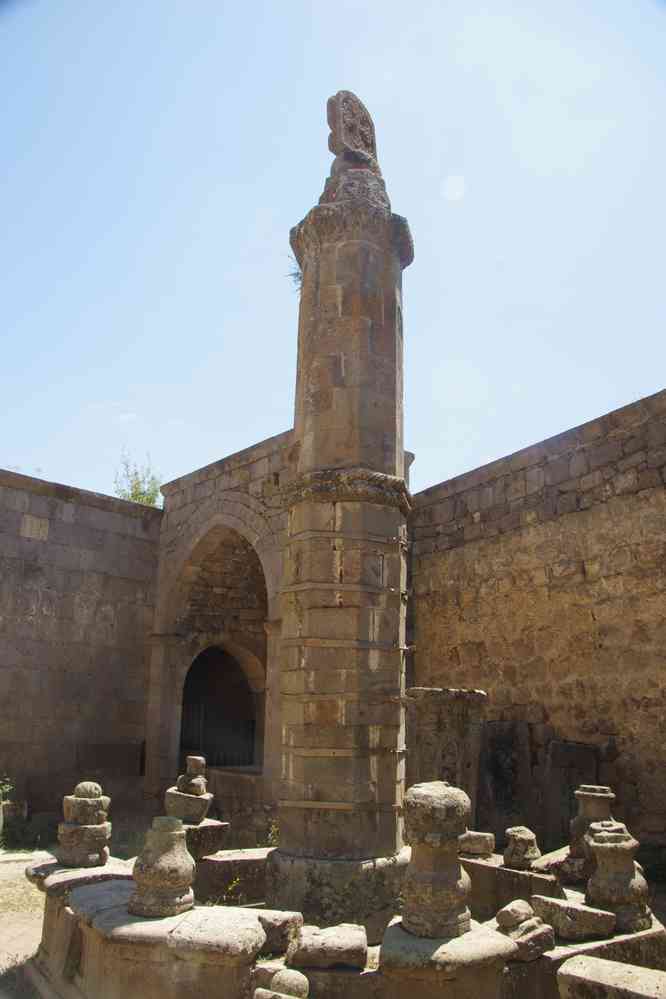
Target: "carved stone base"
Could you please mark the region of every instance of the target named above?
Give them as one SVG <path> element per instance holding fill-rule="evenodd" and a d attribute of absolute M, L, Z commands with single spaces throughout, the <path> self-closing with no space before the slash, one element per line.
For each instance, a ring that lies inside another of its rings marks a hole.
<path fill-rule="evenodd" d="M 196 861 L 225 849 L 230 829 L 230 823 L 212 819 L 205 818 L 201 823 L 197 824 L 184 823 L 187 850 Z"/>
<path fill-rule="evenodd" d="M 392 857 L 380 857 L 364 860 L 325 860 L 297 857 L 276 848 L 268 857 L 266 876 L 267 881 L 266 900 L 267 907 L 302 911 L 306 923 L 312 923 L 323 928 L 345 922 L 365 925 L 370 945 L 380 942 L 385 928 L 398 911 L 398 901 L 410 854 L 409 849 L 405 848 Z"/>

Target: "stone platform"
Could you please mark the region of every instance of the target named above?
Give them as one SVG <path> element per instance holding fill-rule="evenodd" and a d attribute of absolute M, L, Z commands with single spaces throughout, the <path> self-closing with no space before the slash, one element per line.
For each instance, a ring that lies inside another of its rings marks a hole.
<path fill-rule="evenodd" d="M 42 938 L 37 955 L 26 966 L 27 977 L 43 999 L 182 999 L 186 995 L 218 995 L 236 999 L 250 995 L 251 974 L 257 958 L 263 953 L 285 951 L 303 923 L 299 913 L 231 907 L 197 907 L 176 916 L 151 919 L 128 914 L 127 903 L 136 885 L 130 880 L 113 879 L 71 888 L 68 898 L 56 892 L 56 885 L 46 887 L 48 912 L 45 916 Z"/>

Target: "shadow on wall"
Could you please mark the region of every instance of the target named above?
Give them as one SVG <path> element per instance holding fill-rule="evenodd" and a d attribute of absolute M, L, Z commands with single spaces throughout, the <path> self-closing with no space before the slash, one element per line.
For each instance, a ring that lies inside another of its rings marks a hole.
<path fill-rule="evenodd" d="M 614 783 L 608 767 L 617 755 L 612 743 L 602 747 L 557 739 L 549 726 L 517 720 L 505 721 L 488 721 L 483 725 L 478 796 L 478 828 L 494 832 L 499 847 L 505 843 L 505 828 L 523 823 L 535 832 L 542 851 L 556 849 L 569 840 L 569 822 L 578 811 L 574 792 L 580 784 Z"/>

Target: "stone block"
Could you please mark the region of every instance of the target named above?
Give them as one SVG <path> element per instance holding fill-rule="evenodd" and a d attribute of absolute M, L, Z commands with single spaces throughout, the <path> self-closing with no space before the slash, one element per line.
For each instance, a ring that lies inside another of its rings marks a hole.
<path fill-rule="evenodd" d="M 286 953 L 290 946 L 296 943 L 300 931 L 303 926 L 303 918 L 302 913 L 268 909 L 258 909 L 257 913 L 259 921 L 266 935 L 266 941 L 262 949 L 261 953 L 265 955 L 274 955 Z"/>
<path fill-rule="evenodd" d="M 606 938 L 612 936 L 616 926 L 616 917 L 614 913 L 590 907 L 571 899 L 564 900 L 535 895 L 529 899 L 535 913 L 552 926 L 557 936 L 563 940 L 578 941 L 596 938 Z"/>
<path fill-rule="evenodd" d="M 581 955 L 564 962 L 557 973 L 557 981 L 560 999 L 663 999 L 666 995 L 666 972 L 655 970 L 603 959 Z"/>
<path fill-rule="evenodd" d="M 228 904 L 250 903 L 264 901 L 266 893 L 266 865 L 268 856 L 273 852 L 273 848 L 255 848 L 257 849 L 224 850 L 212 855 L 204 857 L 197 862 L 194 884 L 195 897 L 199 902 L 223 900 Z"/>
<path fill-rule="evenodd" d="M 230 823 L 212 819 L 205 818 L 198 824 L 193 824 L 184 823 L 187 849 L 190 854 L 197 861 L 206 856 L 217 853 L 223 849 L 229 837 L 230 831 Z"/>
<path fill-rule="evenodd" d="M 511 902 L 498 911 L 496 918 L 499 927 L 503 930 L 509 930 L 514 928 L 529 919 L 534 915 L 534 911 L 531 905 L 527 901 L 520 899 Z"/>
<path fill-rule="evenodd" d="M 495 836 L 491 833 L 481 832 L 469 830 L 459 837 L 459 852 L 464 855 L 482 857 L 489 857 L 494 854 L 495 846 Z"/>
<path fill-rule="evenodd" d="M 308 925 L 302 927 L 297 938 L 287 952 L 287 964 L 292 967 L 303 968 L 328 968 L 345 967 L 362 969 L 366 966 L 368 945 L 365 927 L 357 924 L 343 923 L 324 929 Z"/>
<path fill-rule="evenodd" d="M 209 792 L 199 795 L 183 793 L 172 787 L 165 792 L 165 809 L 167 814 L 181 819 L 184 823 L 193 825 L 202 822 L 206 815 L 214 796 Z"/>
<path fill-rule="evenodd" d="M 295 997 L 297 999 L 307 999 L 309 992 L 309 983 L 307 977 L 299 972 L 293 969 L 284 968 L 275 973 L 270 983 L 271 989 L 288 996 Z"/>
<path fill-rule="evenodd" d="M 529 962 L 534 961 L 553 948 L 554 944 L 554 932 L 551 926 L 543 922 L 540 918 L 536 916 L 520 924 L 510 935 L 517 947 L 516 960 L 523 962 Z"/>

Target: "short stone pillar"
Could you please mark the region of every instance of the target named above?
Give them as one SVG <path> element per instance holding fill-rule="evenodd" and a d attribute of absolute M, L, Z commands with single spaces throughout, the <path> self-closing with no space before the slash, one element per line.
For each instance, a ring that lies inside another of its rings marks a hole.
<path fill-rule="evenodd" d="M 596 864 L 596 869 L 588 881 L 586 893 L 586 904 L 616 913 L 616 932 L 621 933 L 633 933 L 648 929 L 652 926 L 651 911 L 648 905 L 648 886 L 641 869 L 634 859 L 639 843 L 628 831 L 624 824 L 611 819 L 591 823 L 585 837 L 586 848 L 590 850 Z"/>
<path fill-rule="evenodd" d="M 396 919 L 386 929 L 380 950 L 379 963 L 382 999 L 478 999 L 500 999 L 505 963 L 517 955 L 517 944 L 508 936 L 489 927 L 472 927 L 468 905 L 470 878 L 461 866 L 458 853 L 459 837 L 465 832 L 471 801 L 462 789 L 438 781 L 414 785 L 405 796 L 403 806 L 406 839 L 413 847 L 403 887 L 402 919 Z"/>
<path fill-rule="evenodd" d="M 612 820 L 611 808 L 616 796 L 609 787 L 596 785 L 580 785 L 575 794 L 578 804 L 578 813 L 571 821 L 569 850 L 566 856 L 553 870 L 560 882 L 572 885 L 586 882 L 593 872 L 594 862 L 591 854 L 585 843 L 585 836 L 592 822 Z"/>
<path fill-rule="evenodd" d="M 526 826 L 517 826 L 506 829 L 507 844 L 503 856 L 504 866 L 514 870 L 529 870 L 534 862 L 542 856 L 538 847 L 535 833 Z"/>
<path fill-rule="evenodd" d="M 64 821 L 58 825 L 58 846 L 56 850 L 56 856 L 60 864 L 66 867 L 77 868 L 104 866 L 107 862 L 110 853 L 108 844 L 111 836 L 111 823 L 107 820 L 111 801 L 110 797 L 103 794 L 101 786 L 94 781 L 83 781 L 76 785 L 73 794 L 64 796 L 63 801 Z"/>
<path fill-rule="evenodd" d="M 207 791 L 207 782 L 205 776 L 206 762 L 204 756 L 187 756 L 186 761 L 186 773 L 178 776 L 176 785 L 168 789 L 165 793 L 165 809 L 167 815 L 179 818 L 185 823 L 194 824 L 199 824 L 205 819 L 213 799 L 213 794 Z"/>
<path fill-rule="evenodd" d="M 136 888 L 128 903 L 128 910 L 131 914 L 148 917 L 160 917 L 176 915 L 194 907 L 194 895 L 192 890 L 195 868 L 195 861 L 187 850 L 185 829 L 179 817 L 161 816 L 153 819 L 152 826 L 146 834 L 145 844 L 134 865 L 133 872 Z"/>
<path fill-rule="evenodd" d="M 461 867 L 458 854 L 458 837 L 466 831 L 470 810 L 470 799 L 463 791 L 441 781 L 413 785 L 406 794 L 403 802 L 405 840 L 413 847 L 403 886 L 402 925 L 406 930 L 420 937 L 435 938 L 445 941 L 461 936 L 470 929 L 471 920 L 468 902 L 471 888 L 469 875 Z"/>
<path fill-rule="evenodd" d="M 207 818 L 208 811 L 215 796 L 207 790 L 206 769 L 206 761 L 204 756 L 186 756 L 186 773 L 178 776 L 176 785 L 167 789 L 164 800 L 166 814 L 181 819 L 185 827 L 187 849 L 196 861 L 217 852 L 225 847 L 229 830 L 229 823 Z"/>

